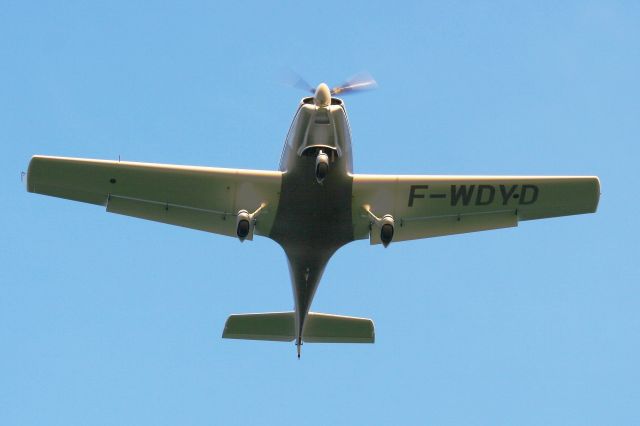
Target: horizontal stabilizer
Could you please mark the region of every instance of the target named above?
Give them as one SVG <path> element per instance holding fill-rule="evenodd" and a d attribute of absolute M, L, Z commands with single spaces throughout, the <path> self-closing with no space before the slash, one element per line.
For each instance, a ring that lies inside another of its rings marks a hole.
<path fill-rule="evenodd" d="M 375 335 L 373 321 L 369 319 L 309 312 L 307 316 L 303 333 L 303 341 L 317 343 L 374 343 Z M 222 337 L 227 338 L 253 340 L 284 341 L 293 341 L 295 337 L 295 312 L 273 312 L 271 313 L 241 314 L 231 315 L 226 322 Z"/>
<path fill-rule="evenodd" d="M 373 320 L 362 318 L 316 313 L 309 313 L 305 325 L 303 335 L 303 341 L 313 343 L 374 343 L 375 337 Z"/>
<path fill-rule="evenodd" d="M 226 321 L 222 337 L 226 338 L 256 340 L 281 341 L 293 341 L 295 337 L 295 321 L 294 312 L 272 312 L 270 313 L 242 314 L 235 314 L 230 316 Z"/>

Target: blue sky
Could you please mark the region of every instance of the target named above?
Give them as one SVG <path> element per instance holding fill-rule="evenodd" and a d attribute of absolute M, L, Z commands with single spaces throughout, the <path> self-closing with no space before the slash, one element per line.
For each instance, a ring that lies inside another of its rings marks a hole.
<path fill-rule="evenodd" d="M 0 132 L 3 206 L 0 216 L 0 423 L 8 425 L 221 424 L 512 424 L 529 425 L 640 424 L 640 295 L 638 163 L 640 119 L 640 8 L 637 2 L 419 2 L 403 4 L 360 2 L 215 3 L 211 2 L 5 2 L 0 13 Z M 354 145 L 354 169 L 362 173 L 599 175 L 603 186 L 598 214 L 522 223 L 518 228 L 372 247 L 365 240 L 345 246 L 330 262 L 313 305 L 315 311 L 369 317 L 376 321 L 375 345 L 305 345 L 300 362 L 292 344 L 221 340 L 224 319 L 231 313 L 289 310 L 293 303 L 284 253 L 267 238 L 241 244 L 234 239 L 108 214 L 102 208 L 27 193 L 19 179 L 31 155 L 39 154 L 275 170 L 284 138 L 302 93 L 279 84 L 281 69 L 292 67 L 313 83 L 335 84 L 364 69 L 377 78 L 380 89 L 346 99 Z"/>

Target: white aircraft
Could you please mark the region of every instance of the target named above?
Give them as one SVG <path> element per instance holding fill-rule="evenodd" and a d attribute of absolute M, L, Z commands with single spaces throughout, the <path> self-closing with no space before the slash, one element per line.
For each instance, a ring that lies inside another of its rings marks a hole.
<path fill-rule="evenodd" d="M 231 315 L 226 322 L 222 338 L 282 341 L 295 341 L 299 358 L 302 342 L 374 343 L 374 325 L 370 319 L 310 312 L 310 306 L 326 264 L 338 249 L 351 241 L 368 238 L 371 244 L 381 244 L 386 247 L 393 242 L 518 226 L 519 221 L 595 212 L 599 201 L 600 189 L 599 178 L 591 176 L 441 176 L 419 175 L 366 175 L 353 173 L 350 130 L 343 101 L 332 95 L 372 87 L 375 83 L 372 79 L 347 83 L 332 90 L 324 83 L 317 86 L 313 96 L 302 98 L 286 140 L 278 171 L 261 171 L 40 156 L 34 156 L 29 165 L 27 191 L 105 206 L 106 211 L 210 232 L 250 241 L 254 235 L 269 237 L 281 245 L 287 255 L 294 296 L 294 311 Z"/>

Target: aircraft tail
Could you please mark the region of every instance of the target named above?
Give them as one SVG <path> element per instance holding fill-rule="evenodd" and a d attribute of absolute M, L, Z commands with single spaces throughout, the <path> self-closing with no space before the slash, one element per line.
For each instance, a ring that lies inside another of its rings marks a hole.
<path fill-rule="evenodd" d="M 373 321 L 369 319 L 310 312 L 307 316 L 303 332 L 303 341 L 311 343 L 374 343 L 375 335 Z M 237 339 L 278 341 L 293 341 L 295 337 L 295 312 L 272 312 L 270 313 L 242 314 L 231 315 L 226 321 L 222 337 Z"/>

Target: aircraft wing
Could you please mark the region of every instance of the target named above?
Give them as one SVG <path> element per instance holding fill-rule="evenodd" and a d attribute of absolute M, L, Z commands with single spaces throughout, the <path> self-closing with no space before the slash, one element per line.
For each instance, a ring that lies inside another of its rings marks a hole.
<path fill-rule="evenodd" d="M 478 231 L 517 226 L 519 221 L 595 212 L 598 204 L 600 193 L 600 185 L 598 177 L 512 176 L 421 176 L 357 175 L 353 176 L 353 203 L 352 207 L 355 239 L 370 238 L 372 244 L 380 243 L 380 223 L 373 218 L 381 218 L 387 214 L 392 215 L 395 223 L 393 241 L 400 241 Z"/>
<path fill-rule="evenodd" d="M 120 214 L 236 237 L 236 216 L 239 210 L 244 209 L 251 213 L 265 203 L 255 223 L 255 234 L 268 235 L 276 212 L 281 184 L 281 172 L 184 166 L 57 157 L 35 156 L 30 161 L 27 178 L 27 190 L 31 192 L 104 206 L 108 212 Z"/>

